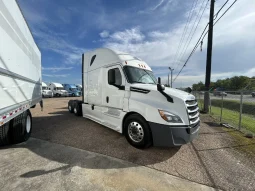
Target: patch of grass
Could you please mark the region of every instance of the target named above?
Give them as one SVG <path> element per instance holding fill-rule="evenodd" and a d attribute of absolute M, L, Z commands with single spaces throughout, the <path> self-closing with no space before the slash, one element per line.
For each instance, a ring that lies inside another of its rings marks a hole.
<path fill-rule="evenodd" d="M 237 112 L 241 111 L 240 110 L 240 101 L 236 100 L 226 100 L 226 98 L 224 98 L 223 104 L 223 108 L 226 109 Z M 242 113 L 255 116 L 255 102 L 243 102 Z M 221 107 L 222 105 L 222 100 L 218 99 L 212 99 L 211 101 L 211 105 L 215 107 Z M 198 99 L 198 104 L 201 110 L 202 108 L 203 110 L 204 101 L 203 99 Z"/>
<path fill-rule="evenodd" d="M 239 112 L 240 110 L 240 101 L 232 100 L 225 100 L 227 99 L 223 100 L 223 109 L 224 108 L 228 109 L 232 111 L 236 111 Z M 250 102 L 243 102 L 243 106 L 242 109 L 243 113 L 254 115 L 255 113 L 255 107 L 254 103 Z M 220 100 L 213 99 L 212 101 L 211 99 L 211 102 L 212 106 L 219 107 L 221 107 L 222 103 L 222 101 Z"/>
<path fill-rule="evenodd" d="M 239 113 L 225 108 L 223 108 L 222 116 L 222 120 L 223 122 L 227 122 L 235 127 L 238 127 L 239 123 Z M 243 129 L 244 128 L 254 133 L 255 133 L 255 117 L 251 115 L 243 114 L 242 117 L 242 121 L 241 125 Z M 220 107 L 211 106 L 211 114 L 216 116 L 220 116 L 221 112 L 221 111 Z"/>

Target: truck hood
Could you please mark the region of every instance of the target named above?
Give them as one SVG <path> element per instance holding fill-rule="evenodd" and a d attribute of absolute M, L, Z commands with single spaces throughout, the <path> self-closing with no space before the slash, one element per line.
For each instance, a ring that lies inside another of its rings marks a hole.
<path fill-rule="evenodd" d="M 172 88 L 166 87 L 165 88 L 164 92 L 170 96 L 173 97 L 179 98 L 183 100 L 191 100 L 195 99 L 194 95 L 191 94 L 184 91 Z M 149 90 L 154 91 L 158 91 L 157 89 L 157 85 L 151 84 L 132 84 L 131 87 L 133 87 Z"/>

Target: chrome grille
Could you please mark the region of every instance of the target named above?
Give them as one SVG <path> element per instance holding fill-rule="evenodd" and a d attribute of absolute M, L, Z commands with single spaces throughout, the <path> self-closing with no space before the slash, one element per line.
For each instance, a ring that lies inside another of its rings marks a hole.
<path fill-rule="evenodd" d="M 191 125 L 197 124 L 200 121 L 199 116 L 199 109 L 198 104 L 196 100 L 186 100 L 185 103 L 187 108 L 187 112 L 189 117 L 190 126 Z"/>

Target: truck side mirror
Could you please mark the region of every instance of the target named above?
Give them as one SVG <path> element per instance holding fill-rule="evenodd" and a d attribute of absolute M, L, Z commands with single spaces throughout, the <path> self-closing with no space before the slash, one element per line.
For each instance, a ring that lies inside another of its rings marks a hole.
<path fill-rule="evenodd" d="M 165 90 L 165 86 L 161 84 L 161 79 L 162 78 L 158 77 L 158 81 L 157 88 L 158 91 L 162 91 Z"/>
<path fill-rule="evenodd" d="M 115 71 L 116 70 L 112 69 L 108 71 L 108 84 L 112 85 L 115 84 Z"/>

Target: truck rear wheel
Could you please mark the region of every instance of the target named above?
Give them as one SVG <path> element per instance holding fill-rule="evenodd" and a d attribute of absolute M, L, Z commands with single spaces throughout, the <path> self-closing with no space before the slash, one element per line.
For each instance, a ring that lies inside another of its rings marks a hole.
<path fill-rule="evenodd" d="M 73 104 L 74 100 L 69 100 L 68 105 L 68 109 L 70 113 L 73 113 L 74 111 Z"/>
<path fill-rule="evenodd" d="M 128 142 L 133 146 L 137 148 L 146 148 L 152 145 L 152 140 L 151 131 L 149 126 L 147 123 L 140 115 L 136 114 L 131 114 L 133 115 L 128 116 L 125 121 L 124 124 L 124 130 L 125 136 Z"/>
<path fill-rule="evenodd" d="M 16 144 L 17 143 L 23 142 L 28 140 L 31 134 L 32 130 L 32 118 L 31 114 L 29 110 L 26 110 L 21 114 L 13 119 L 12 122 L 12 128 L 11 126 L 12 132 L 12 143 Z"/>
<path fill-rule="evenodd" d="M 2 146 L 10 144 L 10 122 L 5 123 L 3 126 L 0 127 L 0 146 Z"/>
<path fill-rule="evenodd" d="M 74 114 L 77 116 L 82 116 L 82 106 L 80 102 L 79 101 L 75 101 L 73 105 L 74 105 Z"/>

